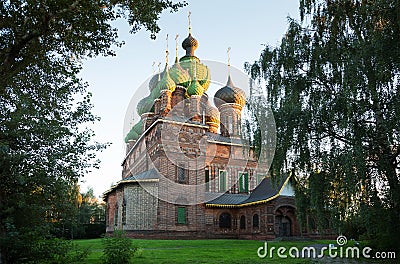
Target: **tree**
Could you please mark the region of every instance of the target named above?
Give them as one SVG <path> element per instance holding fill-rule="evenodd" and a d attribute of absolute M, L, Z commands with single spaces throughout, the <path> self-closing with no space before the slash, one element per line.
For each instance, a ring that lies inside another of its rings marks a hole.
<path fill-rule="evenodd" d="M 391 238 L 400 236 L 400 207 L 399 165 L 400 145 L 400 110 L 399 81 L 400 59 L 400 2 L 393 0 L 329 0 L 324 1 L 310 0 L 300 0 L 300 22 L 291 20 L 286 34 L 278 47 L 267 47 L 255 63 L 246 65 L 248 72 L 255 78 L 263 78 L 266 82 L 267 99 L 273 109 L 277 125 L 277 153 L 282 155 L 277 155 L 273 163 L 274 173 L 279 174 L 286 170 L 294 169 L 308 197 L 318 197 L 318 188 L 323 187 L 324 195 L 319 197 L 332 213 L 332 217 L 338 230 L 347 222 L 354 218 L 361 219 L 366 231 L 366 236 L 390 247 L 399 247 L 397 240 Z M 315 174 L 323 175 L 319 180 L 321 185 L 310 182 L 310 176 Z M 317 208 L 322 206 L 319 202 Z"/>
<path fill-rule="evenodd" d="M 106 226 L 105 219 L 105 202 L 101 201 L 94 196 L 93 189 L 89 188 L 85 193 L 80 193 L 77 198 L 77 213 L 75 217 L 69 222 L 76 223 L 77 231 L 78 231 L 75 237 L 84 238 L 97 238 L 104 234 Z"/>
<path fill-rule="evenodd" d="M 14 263 L 30 261 L 33 255 L 29 246 L 49 235 L 50 223 L 75 213 L 74 206 L 77 180 L 93 167 L 97 167 L 98 163 L 95 159 L 95 152 L 106 146 L 92 141 L 93 132 L 84 127 L 87 123 L 94 122 L 99 119 L 91 114 L 91 94 L 86 92 L 87 84 L 76 76 L 81 69 L 81 59 L 102 55 L 115 55 L 112 46 L 122 46 L 117 37 L 117 31 L 110 23 L 120 17 L 124 17 L 131 26 L 132 34 L 143 26 L 154 35 L 159 31 L 157 21 L 160 13 L 166 9 L 174 11 L 185 5 L 167 0 L 122 1 L 115 0 L 95 1 L 77 0 L 73 1 L 51 0 L 36 1 L 26 0 L 1 1 L 0 8 L 0 164 L 0 257 L 2 263 Z"/>
<path fill-rule="evenodd" d="M 57 219 L 54 219 L 51 233 L 55 236 L 59 238 L 75 239 L 78 238 L 97 238 L 104 234 L 106 226 L 105 221 L 105 203 L 94 196 L 93 189 L 89 188 L 86 192 L 80 194 L 80 188 L 77 184 L 75 187 L 75 197 L 71 197 L 75 200 L 69 201 L 65 204 L 69 205 L 69 209 L 72 213 L 65 210 L 59 213 Z"/>

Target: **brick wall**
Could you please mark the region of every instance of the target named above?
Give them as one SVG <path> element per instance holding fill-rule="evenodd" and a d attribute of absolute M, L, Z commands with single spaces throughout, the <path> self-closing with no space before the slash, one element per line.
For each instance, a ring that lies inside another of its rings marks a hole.
<path fill-rule="evenodd" d="M 157 216 L 158 202 L 157 198 L 147 192 L 158 193 L 158 183 L 141 183 L 141 185 L 137 184 L 132 184 L 124 186 L 124 196 L 126 203 L 126 225 L 123 225 L 123 230 L 151 230 L 156 229 L 157 225 Z M 146 189 L 146 191 L 142 186 L 143 184 Z"/>

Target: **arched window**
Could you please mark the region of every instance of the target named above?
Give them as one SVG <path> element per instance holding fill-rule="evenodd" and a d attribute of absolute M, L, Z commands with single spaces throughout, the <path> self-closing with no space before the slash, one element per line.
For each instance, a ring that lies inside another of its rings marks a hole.
<path fill-rule="evenodd" d="M 222 213 L 219 218 L 219 227 L 222 228 L 231 228 L 231 215 L 228 213 Z"/>
<path fill-rule="evenodd" d="M 244 215 L 243 214 L 240 218 L 240 229 L 245 229 L 246 227 L 246 220 Z"/>
<path fill-rule="evenodd" d="M 110 210 L 110 205 L 108 202 L 107 204 L 105 217 L 106 221 L 106 225 L 109 226 L 110 226 L 111 222 L 110 224 L 110 219 L 111 217 L 109 216 Z"/>
<path fill-rule="evenodd" d="M 117 226 L 118 224 L 118 204 L 116 203 L 114 211 L 114 225 Z"/>
<path fill-rule="evenodd" d="M 126 200 L 124 199 L 122 207 L 122 225 L 126 225 Z"/>
<path fill-rule="evenodd" d="M 187 180 L 185 167 L 184 166 L 186 165 L 182 164 L 179 164 L 177 167 L 177 179 L 179 183 L 186 183 Z"/>
<path fill-rule="evenodd" d="M 246 172 L 240 172 L 239 175 L 239 192 L 242 193 L 248 193 L 249 189 L 249 184 L 248 173 Z"/>
<path fill-rule="evenodd" d="M 227 190 L 227 171 L 225 170 L 219 170 L 219 192 L 226 192 Z"/>
<path fill-rule="evenodd" d="M 186 224 L 187 222 L 187 218 L 186 207 L 177 207 L 177 224 Z"/>
<path fill-rule="evenodd" d="M 253 217 L 253 227 L 258 228 L 259 226 L 259 218 L 258 214 L 254 214 Z"/>

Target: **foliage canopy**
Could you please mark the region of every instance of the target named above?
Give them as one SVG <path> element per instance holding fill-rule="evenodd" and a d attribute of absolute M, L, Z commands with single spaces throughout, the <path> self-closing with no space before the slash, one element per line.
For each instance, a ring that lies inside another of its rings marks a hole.
<path fill-rule="evenodd" d="M 278 47 L 267 47 L 255 63 L 245 65 L 252 77 L 265 80 L 268 102 L 273 110 L 277 126 L 277 152 L 272 166 L 274 175 L 289 170 L 294 170 L 297 177 L 299 201 L 308 201 L 307 206 L 299 205 L 301 219 L 307 212 L 316 211 L 321 212 L 328 209 L 329 218 L 333 219 L 338 230 L 346 223 L 354 221 L 366 230 L 364 235 L 387 243 L 392 247 L 398 247 L 390 236 L 399 237 L 400 210 L 399 206 L 400 196 L 399 176 L 400 162 L 400 107 L 399 80 L 400 58 L 400 2 L 395 0 L 375 0 L 371 1 L 357 0 L 300 0 L 300 22 L 289 19 L 289 26 L 286 33 Z"/>
<path fill-rule="evenodd" d="M 92 142 L 93 132 L 84 126 L 99 119 L 91 113 L 91 94 L 86 91 L 87 84 L 76 75 L 81 69 L 81 59 L 102 55 L 114 55 L 113 46 L 120 47 L 123 43 L 118 41 L 117 31 L 110 22 L 123 17 L 130 25 L 133 34 L 143 26 L 154 35 L 159 29 L 157 22 L 160 13 L 165 9 L 175 12 L 186 3 L 174 3 L 168 0 L 121 1 L 117 0 L 94 1 L 80 0 L 46 0 L 42 1 L 24 0 L 15 0 L 0 2 L 0 208 L 0 252 L 2 263 L 27 261 L 35 255 L 28 245 L 49 235 L 49 224 L 65 219 L 75 212 L 76 185 L 79 178 L 92 168 L 98 166 L 95 156 L 96 151 L 103 149 L 105 145 Z"/>

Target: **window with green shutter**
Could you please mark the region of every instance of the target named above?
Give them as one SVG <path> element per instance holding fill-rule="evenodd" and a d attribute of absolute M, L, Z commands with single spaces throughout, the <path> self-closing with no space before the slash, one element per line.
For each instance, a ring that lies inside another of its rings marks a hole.
<path fill-rule="evenodd" d="M 204 191 L 208 192 L 210 191 L 210 187 L 209 180 L 210 182 L 209 174 L 209 170 L 205 170 L 205 188 L 206 190 Z"/>
<path fill-rule="evenodd" d="M 184 207 L 178 207 L 177 210 L 177 223 L 180 224 L 186 224 L 186 208 Z"/>
<path fill-rule="evenodd" d="M 249 189 L 249 184 L 248 173 L 240 173 L 239 184 L 239 192 L 243 193 L 243 192 L 247 193 Z"/>

